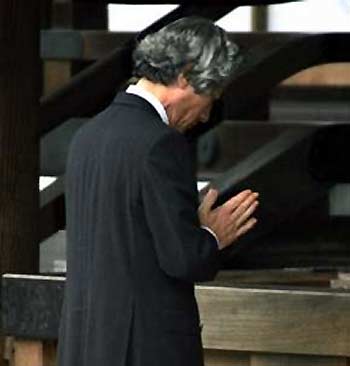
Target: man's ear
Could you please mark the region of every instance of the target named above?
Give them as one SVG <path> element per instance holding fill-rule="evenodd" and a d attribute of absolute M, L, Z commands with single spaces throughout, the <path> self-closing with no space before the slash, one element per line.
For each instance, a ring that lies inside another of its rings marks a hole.
<path fill-rule="evenodd" d="M 189 84 L 183 73 L 180 73 L 177 78 L 177 83 L 178 87 L 180 87 L 182 89 L 186 89 Z"/>

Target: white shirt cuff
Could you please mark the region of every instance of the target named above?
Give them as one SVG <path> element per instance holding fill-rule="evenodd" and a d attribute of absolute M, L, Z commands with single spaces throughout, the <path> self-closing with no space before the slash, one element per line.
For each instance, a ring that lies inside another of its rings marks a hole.
<path fill-rule="evenodd" d="M 218 238 L 216 234 L 213 230 L 206 226 L 201 226 L 201 228 L 206 230 L 213 235 L 217 243 L 218 249 L 219 247 L 219 242 Z"/>

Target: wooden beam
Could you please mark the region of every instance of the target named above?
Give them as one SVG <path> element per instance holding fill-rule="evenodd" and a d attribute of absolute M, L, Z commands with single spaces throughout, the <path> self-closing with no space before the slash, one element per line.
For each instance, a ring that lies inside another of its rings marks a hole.
<path fill-rule="evenodd" d="M 61 176 L 52 184 L 40 193 L 40 204 L 41 208 L 40 212 L 39 221 L 40 229 L 39 234 L 39 238 L 40 242 L 51 236 L 59 230 L 64 229 L 66 221 L 65 218 L 65 208 L 64 185 L 64 176 Z"/>
<path fill-rule="evenodd" d="M 307 166 L 301 165 L 308 161 L 308 156 L 313 134 L 321 126 L 302 126 L 288 129 L 275 138 L 260 147 L 244 159 L 238 164 L 227 170 L 216 179 L 212 180 L 212 185 L 218 189 L 221 195 L 219 199 L 218 204 L 242 189 L 244 187 L 249 187 L 261 193 L 264 204 L 260 209 L 260 213 L 262 216 L 262 222 L 260 226 L 268 222 L 272 225 L 275 219 L 284 216 L 280 209 L 275 211 L 276 207 L 282 207 L 287 216 L 297 209 L 298 204 L 304 204 L 303 198 L 307 198 L 308 193 L 314 193 L 308 198 L 312 199 L 326 192 L 329 186 L 328 184 L 315 181 L 307 170 Z M 289 194 L 297 196 L 303 192 L 306 193 L 297 201 L 290 198 Z M 281 186 L 285 187 L 285 190 L 276 190 L 276 188 Z M 294 179 L 298 180 L 298 184 L 293 184 Z"/>
<path fill-rule="evenodd" d="M 350 236 L 347 228 L 349 219 L 332 217 L 329 207 L 329 190 L 335 183 L 348 182 L 350 178 L 348 170 L 344 168 L 349 151 L 348 138 L 350 131 L 348 123 L 316 123 L 308 122 L 290 123 L 226 121 L 208 134 L 200 138 L 198 144 L 198 174 L 202 180 L 211 180 L 211 185 L 217 188 L 222 196 L 221 202 L 243 189 L 250 188 L 259 192 L 261 203 L 256 213 L 258 223 L 252 232 L 242 238 L 223 255 L 225 268 L 256 269 L 295 267 L 332 268 L 345 268 L 350 262 L 348 243 Z"/>
<path fill-rule="evenodd" d="M 1 56 L 0 67 L 0 154 L 1 158 L 0 167 L 0 199 L 1 203 L 0 218 L 0 272 L 10 271 L 28 273 L 38 271 L 38 219 L 39 207 L 38 184 L 39 167 L 38 163 L 39 151 L 38 129 L 39 109 L 40 75 L 39 44 L 38 40 L 40 19 L 40 5 L 38 1 L 30 2 L 19 0 L 1 0 L 0 5 L 0 52 Z"/>
<path fill-rule="evenodd" d="M 241 351 L 243 352 L 250 351 L 272 353 L 280 353 L 308 355 L 350 357 L 349 343 L 350 339 L 350 293 L 335 292 L 333 291 L 270 289 L 197 286 L 196 295 L 199 305 L 201 320 L 204 325 L 202 335 L 204 348 Z"/>
<path fill-rule="evenodd" d="M 350 293 L 328 289 L 280 288 L 234 287 L 223 284 L 219 286 L 211 286 L 204 284 L 196 286 L 196 295 L 200 310 L 201 320 L 204 325 L 202 335 L 204 347 L 211 363 L 216 359 L 221 365 L 240 364 L 249 366 L 254 361 L 255 365 L 268 366 L 267 360 L 271 359 L 271 365 L 280 365 L 285 364 L 298 365 L 297 360 L 311 362 L 300 365 L 317 365 L 316 360 L 322 365 L 344 365 L 343 361 L 350 356 L 349 344 L 350 340 Z M 65 278 L 61 277 L 10 275 L 3 275 L 3 304 L 4 334 L 22 338 L 41 340 L 53 340 L 57 338 L 59 321 L 61 310 Z"/>
<path fill-rule="evenodd" d="M 134 32 L 111 32 L 103 30 L 85 30 L 63 29 L 50 29 L 41 31 L 41 56 L 45 59 L 76 59 L 88 61 L 94 61 L 106 56 L 114 50 L 120 48 L 124 47 L 126 42 L 136 38 L 138 33 Z M 252 32 L 229 32 L 228 35 L 231 40 L 236 42 L 245 49 L 247 49 L 267 43 L 273 48 L 275 47 L 282 46 L 300 36 L 307 36 L 309 35 L 300 33 L 270 32 L 266 33 Z"/>

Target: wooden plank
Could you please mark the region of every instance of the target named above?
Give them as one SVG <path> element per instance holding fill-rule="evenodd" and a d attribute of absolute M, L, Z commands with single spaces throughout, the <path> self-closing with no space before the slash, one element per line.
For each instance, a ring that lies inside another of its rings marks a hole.
<path fill-rule="evenodd" d="M 204 356 L 205 366 L 250 366 L 250 354 L 243 352 L 225 351 L 221 350 L 205 349 L 204 352 Z"/>
<path fill-rule="evenodd" d="M 289 355 L 263 354 L 253 354 L 251 357 L 251 362 L 250 366 L 348 366 L 348 359 L 344 357 L 329 357 L 311 356 Z"/>
<path fill-rule="evenodd" d="M 296 290 L 210 287 L 202 285 L 195 287 L 203 326 L 203 343 L 205 350 L 207 366 L 240 365 L 249 365 L 250 353 L 255 354 L 255 361 L 259 362 L 269 353 L 277 353 L 288 356 L 293 365 L 297 365 L 297 360 L 310 360 L 310 365 L 314 366 L 313 360 L 320 360 L 320 365 L 325 365 L 321 360 L 329 360 L 331 366 L 341 365 L 345 357 L 349 357 L 350 293 L 323 290 Z M 61 308 L 64 284 L 64 277 L 5 275 L 3 279 L 3 316 L 4 322 L 3 333 L 22 337 L 40 339 L 56 339 Z M 50 342 L 47 354 L 54 354 L 55 342 Z M 281 362 L 281 358 L 276 357 L 274 362 Z M 309 355 L 309 358 L 301 358 L 302 355 Z M 300 366 L 309 366 L 301 363 Z"/>
<path fill-rule="evenodd" d="M 42 207 L 40 211 L 39 222 L 40 227 L 39 236 L 39 240 L 42 241 L 49 237 L 58 231 L 64 229 L 66 224 L 65 215 L 65 197 L 62 191 L 58 196 Z"/>
<path fill-rule="evenodd" d="M 332 292 L 267 289 L 211 287 L 203 286 L 197 286 L 196 291 L 203 326 L 203 343 L 205 348 L 241 351 L 250 351 L 272 353 L 304 354 L 308 355 L 350 357 L 350 293 Z"/>

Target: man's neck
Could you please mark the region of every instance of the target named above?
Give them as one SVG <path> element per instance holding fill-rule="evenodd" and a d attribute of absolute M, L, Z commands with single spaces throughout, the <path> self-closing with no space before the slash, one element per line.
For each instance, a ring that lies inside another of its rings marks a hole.
<path fill-rule="evenodd" d="M 143 78 L 138 81 L 136 85 L 141 88 L 152 94 L 153 96 L 157 98 L 164 107 L 166 109 L 171 103 L 171 97 L 170 99 L 171 93 L 171 87 L 165 86 L 161 84 L 155 83 L 152 82 L 144 78 Z"/>

